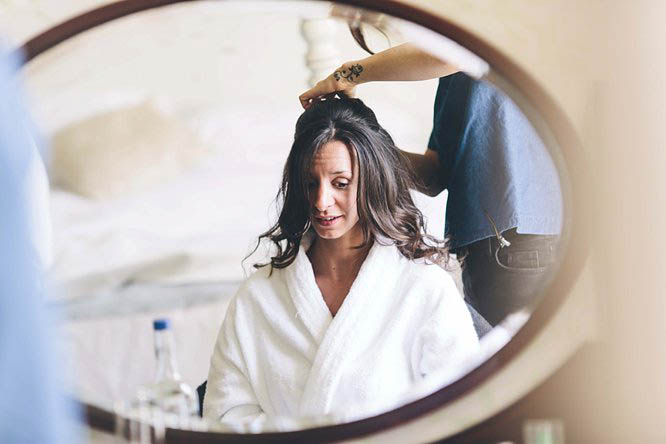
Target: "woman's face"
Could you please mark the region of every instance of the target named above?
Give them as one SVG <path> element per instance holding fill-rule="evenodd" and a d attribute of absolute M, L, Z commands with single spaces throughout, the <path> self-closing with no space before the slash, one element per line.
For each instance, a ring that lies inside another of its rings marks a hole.
<path fill-rule="evenodd" d="M 361 231 L 357 223 L 359 219 L 357 208 L 358 170 L 347 146 L 339 141 L 330 141 L 322 146 L 313 158 L 311 166 L 309 181 L 309 196 L 311 207 L 311 222 L 318 236 L 324 239 L 337 239 L 344 237 L 360 235 Z"/>

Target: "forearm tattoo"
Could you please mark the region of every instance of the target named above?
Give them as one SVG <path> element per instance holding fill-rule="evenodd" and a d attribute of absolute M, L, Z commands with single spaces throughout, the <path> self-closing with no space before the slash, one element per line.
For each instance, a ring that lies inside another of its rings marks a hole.
<path fill-rule="evenodd" d="M 343 78 L 353 83 L 360 75 L 363 71 L 363 67 L 359 64 L 356 64 L 347 69 L 344 68 L 340 70 L 336 70 L 333 74 L 336 81 L 338 81 Z"/>

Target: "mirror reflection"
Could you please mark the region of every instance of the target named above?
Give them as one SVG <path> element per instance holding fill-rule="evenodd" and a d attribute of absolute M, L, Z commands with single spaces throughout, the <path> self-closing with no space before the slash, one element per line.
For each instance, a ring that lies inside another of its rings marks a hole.
<path fill-rule="evenodd" d="M 387 411 L 455 381 L 503 346 L 528 317 L 557 266 L 564 217 L 559 173 L 548 149 L 523 113 L 504 92 L 459 70 L 464 61 L 453 55 L 444 62 L 398 32 L 400 22 L 384 15 L 378 29 L 361 23 L 369 16 L 321 2 L 196 3 L 142 12 L 89 31 L 40 56 L 26 68 L 26 80 L 35 97 L 40 124 L 52 140 L 49 169 L 53 228 L 52 299 L 68 316 L 62 344 L 74 359 L 72 389 L 81 400 L 109 408 L 138 400 L 206 418 L 213 429 L 252 432 L 295 429 L 354 420 Z M 130 42 L 121 36 L 129 34 L 142 36 Z"/>

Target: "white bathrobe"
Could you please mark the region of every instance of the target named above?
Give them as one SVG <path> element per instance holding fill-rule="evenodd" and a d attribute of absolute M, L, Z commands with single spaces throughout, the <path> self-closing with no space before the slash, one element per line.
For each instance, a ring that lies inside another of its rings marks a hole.
<path fill-rule="evenodd" d="M 204 403 L 204 416 L 240 431 L 260 432 L 351 420 L 382 412 L 400 405 L 401 396 L 416 382 L 430 373 L 447 366 L 454 366 L 478 350 L 478 341 L 469 312 L 451 277 L 440 267 L 406 259 L 395 246 L 385 246 L 374 243 L 340 309 L 332 316 L 316 283 L 311 264 L 302 247 L 292 265 L 269 274 L 269 267 L 261 268 L 244 282 L 230 304 L 213 353 Z"/>

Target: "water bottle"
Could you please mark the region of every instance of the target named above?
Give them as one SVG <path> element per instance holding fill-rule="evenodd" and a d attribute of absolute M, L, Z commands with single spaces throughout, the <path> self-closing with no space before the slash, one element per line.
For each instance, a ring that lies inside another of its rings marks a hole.
<path fill-rule="evenodd" d="M 153 323 L 156 366 L 155 379 L 152 384 L 142 386 L 137 389 L 135 396 L 130 399 L 117 401 L 114 405 L 115 420 L 114 429 L 116 441 L 142 444 L 165 442 L 166 428 L 174 428 L 207 431 L 207 423 L 198 417 L 198 397 L 189 385 L 182 380 L 177 368 L 173 336 L 168 319 L 156 319 Z"/>
<path fill-rule="evenodd" d="M 160 409 L 164 414 L 174 414 L 183 421 L 198 415 L 198 401 L 197 396 L 192 388 L 182 380 L 177 368 L 173 336 L 168 319 L 157 319 L 153 322 L 154 336 L 154 346 L 156 362 L 156 374 L 154 383 L 138 388 L 137 397 L 141 404 Z"/>

